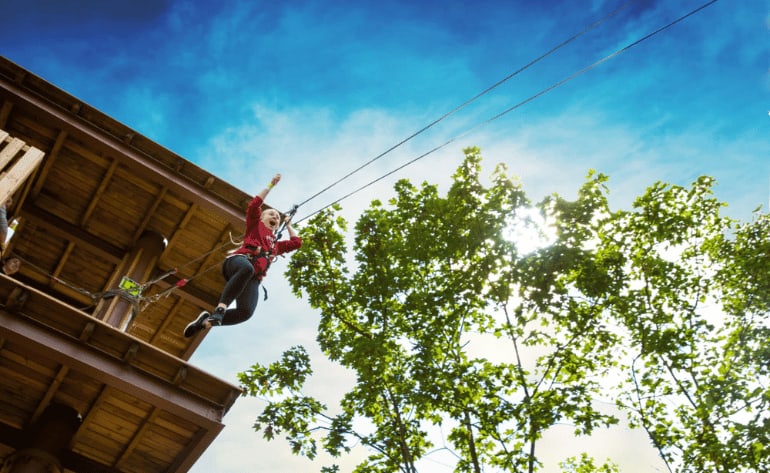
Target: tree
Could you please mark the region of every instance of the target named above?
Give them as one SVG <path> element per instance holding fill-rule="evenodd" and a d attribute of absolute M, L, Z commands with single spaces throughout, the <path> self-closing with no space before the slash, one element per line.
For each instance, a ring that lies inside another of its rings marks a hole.
<path fill-rule="evenodd" d="M 712 196 L 713 178 L 701 177 L 689 189 L 657 183 L 635 202 L 636 211 L 615 213 L 606 232 L 602 233 L 598 252 L 616 254 L 614 271 L 622 272 L 624 281 L 606 292 L 604 304 L 611 317 L 626 332 L 629 360 L 620 406 L 630 411 L 633 422 L 643 427 L 671 471 L 686 472 L 757 472 L 770 470 L 768 444 L 770 429 L 768 378 L 768 315 L 770 226 L 766 215 L 758 215 L 754 222 L 742 224 L 721 216 L 719 211 L 724 205 Z"/>
<path fill-rule="evenodd" d="M 356 384 L 343 398 L 335 416 L 320 402 L 302 394 L 302 384 L 311 373 L 309 356 L 301 346 L 287 351 L 282 360 L 267 367 L 256 364 L 240 376 L 247 394 L 269 398 L 254 427 L 267 438 L 285 434 L 298 454 L 315 457 L 318 440 L 331 455 L 342 455 L 356 442 L 373 452 L 355 471 L 416 473 L 418 460 L 443 447 L 457 455 L 456 472 L 504 471 L 535 472 L 540 466 L 537 443 L 556 423 L 572 424 L 576 435 L 587 435 L 618 420 L 594 408 L 599 393 L 620 377 L 618 404 L 645 430 L 672 471 L 749 471 L 767 465 L 766 385 L 767 377 L 766 318 L 770 277 L 756 257 L 755 244 L 767 241 L 768 224 L 763 218 L 727 238 L 733 221 L 718 216 L 720 204 L 710 197 L 711 179 L 702 178 L 689 189 L 657 184 L 636 202 L 636 210 L 611 212 L 607 199 L 606 176 L 591 173 L 574 201 L 551 195 L 536 206 L 557 231 L 552 244 L 525 254 L 509 236 L 511 228 L 543 229 L 528 219 L 533 207 L 502 164 L 495 169 L 488 189 L 480 183 L 480 150 L 469 147 L 445 197 L 427 182 L 419 188 L 400 180 L 388 205 L 375 200 L 354 226 L 353 262 L 347 262 L 346 222 L 336 215 L 337 207 L 321 212 L 301 230 L 306 243 L 291 261 L 288 276 L 294 292 L 320 312 L 317 342 L 327 357 L 356 373 Z M 507 343 L 511 359 L 492 360 L 471 350 L 490 337 Z M 563 461 L 564 471 L 615 472 L 613 464 L 597 465 L 585 455 Z M 730 321 L 717 328 L 699 309 L 704 301 L 723 302 Z M 751 276 L 760 297 L 741 283 L 741 275 Z M 446 436 L 435 446 L 433 433 L 439 425 Z"/>

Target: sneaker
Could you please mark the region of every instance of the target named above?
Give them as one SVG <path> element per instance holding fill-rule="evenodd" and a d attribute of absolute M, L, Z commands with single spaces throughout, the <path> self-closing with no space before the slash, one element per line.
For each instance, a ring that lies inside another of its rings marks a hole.
<path fill-rule="evenodd" d="M 205 323 L 211 315 L 208 311 L 204 311 L 199 314 L 196 320 L 193 321 L 186 326 L 184 330 L 184 337 L 188 338 L 192 337 L 199 332 L 205 328 Z"/>
<path fill-rule="evenodd" d="M 218 308 L 214 312 L 214 313 L 209 316 L 207 320 L 211 325 L 212 326 L 220 326 L 222 325 L 222 321 L 224 317 L 224 310 Z"/>

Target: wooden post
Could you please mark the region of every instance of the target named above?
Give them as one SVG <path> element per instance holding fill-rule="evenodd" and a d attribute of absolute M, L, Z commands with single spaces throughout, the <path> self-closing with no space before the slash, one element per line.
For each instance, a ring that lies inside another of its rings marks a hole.
<path fill-rule="evenodd" d="M 157 262 L 165 247 L 165 239 L 159 234 L 152 232 L 145 232 L 140 238 L 134 248 L 128 256 L 126 277 L 140 284 L 146 282 L 151 276 Z M 123 331 L 127 329 L 133 317 L 136 306 L 130 295 L 126 294 L 120 296 L 109 306 L 105 313 L 97 316 L 109 324 Z"/>
<path fill-rule="evenodd" d="M 23 447 L 7 457 L 0 468 L 0 473 L 63 473 L 64 469 L 61 464 L 61 455 L 69 445 L 82 422 L 80 414 L 72 407 L 61 404 L 51 404 L 44 411 L 38 420 L 25 431 L 25 443 Z"/>

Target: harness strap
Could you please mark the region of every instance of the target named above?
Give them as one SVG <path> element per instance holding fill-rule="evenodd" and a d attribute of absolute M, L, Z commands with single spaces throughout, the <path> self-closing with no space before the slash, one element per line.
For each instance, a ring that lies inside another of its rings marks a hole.
<path fill-rule="evenodd" d="M 233 257 L 239 256 L 246 257 L 253 266 L 254 261 L 257 256 L 258 255 L 242 253 L 237 253 L 239 254 L 235 254 L 228 256 L 228 258 Z M 264 284 L 260 282 L 260 287 L 262 288 L 264 296 L 263 295 L 263 300 L 267 300 L 268 298 L 268 293 L 266 288 Z M 269 264 L 269 259 L 268 262 Z"/>
<path fill-rule="evenodd" d="M 261 247 L 258 246 L 246 245 L 244 247 L 249 250 L 252 251 L 255 256 L 264 257 L 265 257 L 269 256 L 271 252 L 269 251 L 263 251 Z"/>
<path fill-rule="evenodd" d="M 253 264 L 255 258 L 266 258 L 267 264 L 263 272 L 263 276 L 267 270 L 272 262 L 277 256 L 272 255 L 272 251 L 263 251 L 261 247 L 249 245 L 244 245 L 246 249 L 247 249 L 255 253 L 246 255 Z M 262 300 L 267 300 L 268 296 L 267 290 L 263 283 L 261 285 L 264 295 Z"/>
<path fill-rule="evenodd" d="M 243 246 L 254 253 L 250 253 L 250 256 L 254 256 L 258 258 L 266 258 L 270 262 L 274 261 L 278 256 L 273 254 L 272 250 L 262 250 L 262 248 L 249 245 Z"/>

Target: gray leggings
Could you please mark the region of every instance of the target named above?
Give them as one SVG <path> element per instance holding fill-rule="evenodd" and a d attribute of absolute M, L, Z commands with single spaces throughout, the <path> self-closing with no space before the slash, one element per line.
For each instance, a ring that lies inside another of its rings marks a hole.
<path fill-rule="evenodd" d="M 245 255 L 235 255 L 225 259 L 222 266 L 222 273 L 226 281 L 219 302 L 228 306 L 235 300 L 235 307 L 226 310 L 221 325 L 233 325 L 241 323 L 247 320 L 253 315 L 258 303 L 260 282 L 255 276 L 255 271 L 249 258 Z"/>

